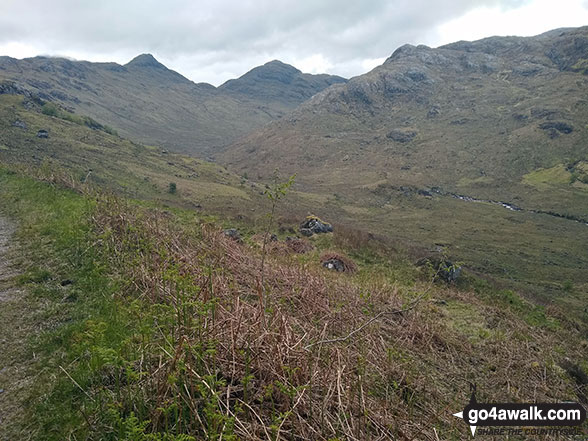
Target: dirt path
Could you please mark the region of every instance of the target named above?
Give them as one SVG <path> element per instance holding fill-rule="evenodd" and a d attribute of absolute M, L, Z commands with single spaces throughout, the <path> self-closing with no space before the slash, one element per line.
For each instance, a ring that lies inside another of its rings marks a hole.
<path fill-rule="evenodd" d="M 14 274 L 14 270 L 9 266 L 9 256 L 8 256 L 10 240 L 14 231 L 14 226 L 6 218 L 0 217 L 0 301 L 4 301 L 10 298 L 13 293 L 7 287 L 9 281 Z"/>
<path fill-rule="evenodd" d="M 29 331 L 27 316 L 27 307 L 24 296 L 24 291 L 16 286 L 14 278 L 18 273 L 15 264 L 17 254 L 14 246 L 13 235 L 16 226 L 0 214 L 0 440 L 5 441 L 25 440 L 30 439 L 30 433 L 24 427 L 22 403 L 26 396 L 27 387 L 31 379 L 28 367 L 30 363 L 30 356 L 27 352 Z"/>

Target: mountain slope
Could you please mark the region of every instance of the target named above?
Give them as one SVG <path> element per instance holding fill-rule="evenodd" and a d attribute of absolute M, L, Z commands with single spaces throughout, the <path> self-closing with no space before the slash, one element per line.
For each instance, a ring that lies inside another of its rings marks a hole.
<path fill-rule="evenodd" d="M 116 193 L 146 200 L 154 200 L 168 204 L 201 209 L 211 212 L 234 213 L 234 207 L 239 206 L 241 210 L 259 206 L 261 186 L 243 185 L 241 178 L 228 172 L 219 165 L 179 154 L 169 153 L 158 148 L 144 146 L 98 129 L 92 129 L 72 118 L 68 120 L 43 114 L 40 105 L 26 96 L 0 93 L 0 165 L 9 165 L 38 171 L 33 174 L 64 175 L 76 183 L 87 182 Z M 170 183 L 174 183 L 174 190 L 170 192 Z M 42 137 L 38 136 L 42 130 L 47 134 Z"/>
<path fill-rule="evenodd" d="M 10 80 L 36 93 L 43 99 L 55 101 L 80 113 L 88 115 L 114 127 L 122 134 L 147 144 L 157 144 L 175 150 L 191 153 L 211 152 L 262 125 L 285 114 L 309 97 L 335 82 L 345 81 L 339 77 L 302 74 L 293 67 L 277 62 L 269 63 L 256 69 L 254 74 L 245 76 L 224 87 L 218 88 L 206 83 L 194 83 L 158 62 L 152 55 L 143 53 L 124 66 L 113 63 L 94 63 L 56 58 L 38 57 L 19 60 L 0 56 L 0 80 Z M 281 82 L 277 85 L 272 82 L 284 69 L 297 72 L 292 76 L 292 83 Z M 266 90 L 272 90 L 270 97 Z"/>
<path fill-rule="evenodd" d="M 422 187 L 438 187 L 475 196 L 537 206 L 544 209 L 568 210 L 582 217 L 588 216 L 585 185 L 579 180 L 571 183 L 571 175 L 579 162 L 586 160 L 588 105 L 585 94 L 588 84 L 585 67 L 588 59 L 588 27 L 572 30 L 553 31 L 534 38 L 491 38 L 472 43 L 460 42 L 436 49 L 406 45 L 400 48 L 381 66 L 344 84 L 329 88 L 302 105 L 287 118 L 273 123 L 232 146 L 223 159 L 238 170 L 265 175 L 276 166 L 289 172 L 299 172 L 300 178 L 310 185 L 344 191 L 348 181 L 364 185 L 392 184 Z M 546 202 L 540 188 L 522 184 L 524 176 L 537 170 L 561 166 L 570 170 L 570 182 L 552 188 L 558 197 Z M 346 179 L 337 179 L 332 175 L 335 171 Z M 567 204 L 572 200 L 586 204 Z"/>
<path fill-rule="evenodd" d="M 588 244 L 588 136 L 587 64 L 588 56 L 588 28 L 555 30 L 532 38 L 496 37 L 473 42 L 459 42 L 435 49 L 405 45 L 394 52 L 383 65 L 342 85 L 335 85 L 308 100 L 286 118 L 270 124 L 229 147 L 219 158 L 235 171 L 263 180 L 277 167 L 284 173 L 297 173 L 298 188 L 325 195 L 324 210 L 336 213 L 338 221 L 363 225 L 364 229 L 446 250 L 476 271 L 490 275 L 547 303 L 562 297 L 572 311 L 584 306 L 588 297 L 587 261 L 583 250 Z M 563 289 L 567 281 L 577 286 L 570 292 Z"/>

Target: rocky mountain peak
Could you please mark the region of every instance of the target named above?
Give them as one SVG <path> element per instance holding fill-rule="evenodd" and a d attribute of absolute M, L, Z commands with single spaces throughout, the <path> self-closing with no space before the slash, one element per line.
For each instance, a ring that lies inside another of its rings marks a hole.
<path fill-rule="evenodd" d="M 140 67 L 159 68 L 163 68 L 168 69 L 164 65 L 157 61 L 153 55 L 146 53 L 145 54 L 141 54 L 134 58 L 128 63 L 124 66 L 129 67 Z"/>

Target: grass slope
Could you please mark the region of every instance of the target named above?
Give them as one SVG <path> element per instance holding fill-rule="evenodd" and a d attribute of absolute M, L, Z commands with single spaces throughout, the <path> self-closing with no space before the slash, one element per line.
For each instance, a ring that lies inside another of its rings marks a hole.
<path fill-rule="evenodd" d="M 58 168 L 73 176 L 77 182 L 84 181 L 129 196 L 168 204 L 198 206 L 209 211 L 232 213 L 236 205 L 244 211 L 258 204 L 259 192 L 264 188 L 243 182 L 242 178 L 228 172 L 222 167 L 206 161 L 174 154 L 157 147 L 144 146 L 101 130 L 91 130 L 84 123 L 80 124 L 64 119 L 43 114 L 43 107 L 20 95 L 0 95 L 0 161 L 9 164 L 17 164 L 50 171 Z M 47 139 L 37 137 L 38 130 L 47 130 L 50 135 Z M 26 123 L 26 129 L 14 126 L 15 121 Z M 176 183 L 176 193 L 170 193 L 170 183 Z"/>
<path fill-rule="evenodd" d="M 341 236 L 322 237 L 311 254 L 268 254 L 266 265 L 263 316 L 258 297 L 260 250 L 254 245 L 236 243 L 189 211 L 173 213 L 98 194 L 84 195 L 55 185 L 39 182 L 2 168 L 0 172 L 0 199 L 4 212 L 16 219 L 29 261 L 24 275 L 18 278 L 35 304 L 44 305 L 33 314 L 44 329 L 29 343 L 37 358 L 31 360 L 39 374 L 31 391 L 27 420 L 34 439 L 169 440 L 212 439 L 363 439 L 384 438 L 458 440 L 468 436 L 469 428 L 450 414 L 462 408 L 469 398 L 468 382 L 477 382 L 479 401 L 544 401 L 585 399 L 585 385 L 576 384 L 572 375 L 588 368 L 585 364 L 586 341 L 579 342 L 573 325 L 562 312 L 532 306 L 511 291 L 496 291 L 480 282 L 459 289 L 431 284 L 410 265 L 373 251 L 342 248 Z M 327 273 L 315 260 L 326 249 L 351 252 L 360 267 L 355 276 Z M 361 331 L 348 338 L 350 332 L 361 327 Z M 64 278 L 74 283 L 62 287 Z"/>

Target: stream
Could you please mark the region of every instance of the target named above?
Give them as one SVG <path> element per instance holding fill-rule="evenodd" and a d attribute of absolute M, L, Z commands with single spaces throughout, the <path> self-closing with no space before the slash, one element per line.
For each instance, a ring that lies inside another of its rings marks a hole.
<path fill-rule="evenodd" d="M 445 192 L 439 188 L 434 188 L 429 191 L 442 196 L 448 196 L 468 202 L 481 203 L 487 203 L 501 206 L 511 211 L 522 212 L 527 212 L 537 214 L 543 214 L 551 216 L 569 220 L 586 225 L 588 225 L 588 221 L 584 219 L 576 217 L 572 215 L 566 215 L 550 211 L 527 209 L 514 205 L 514 204 L 501 201 L 478 199 L 470 196 L 458 194 L 450 192 Z"/>

